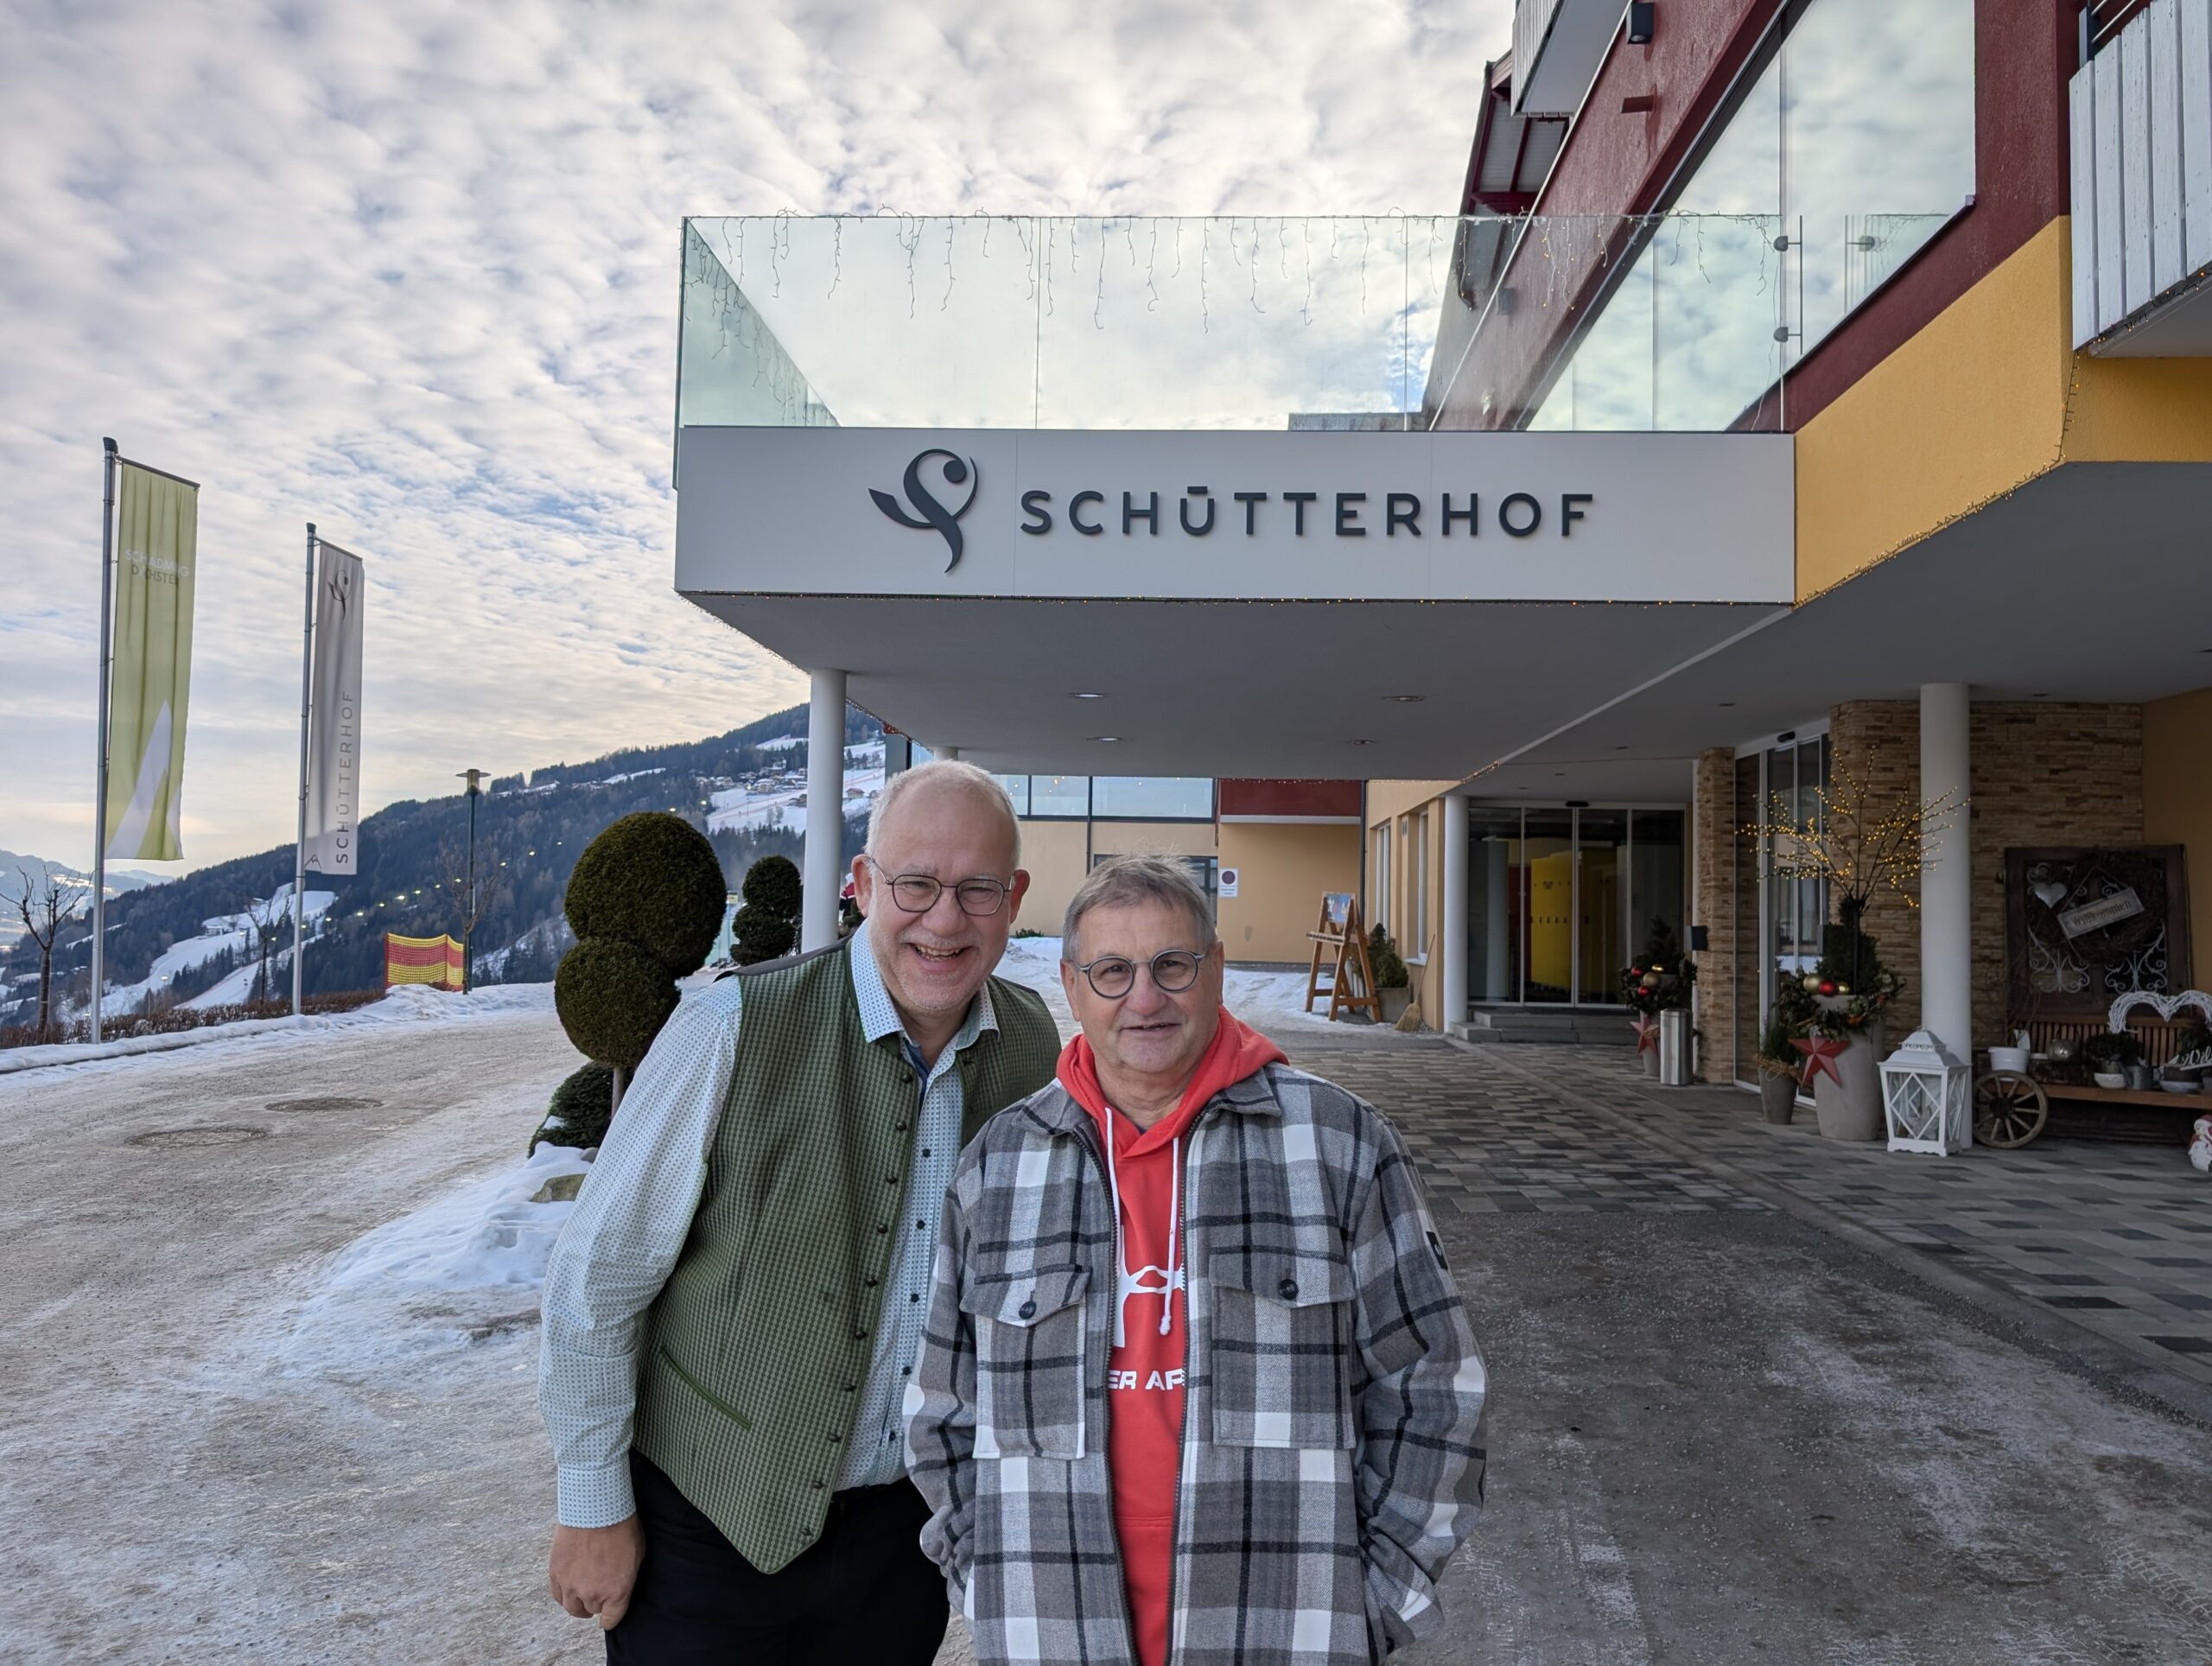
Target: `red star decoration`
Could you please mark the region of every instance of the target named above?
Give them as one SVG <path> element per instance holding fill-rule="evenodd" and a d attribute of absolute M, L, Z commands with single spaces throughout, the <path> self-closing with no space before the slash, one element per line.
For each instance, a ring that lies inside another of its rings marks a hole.
<path fill-rule="evenodd" d="M 1827 1036 L 1817 1035 L 1810 1038 L 1792 1040 L 1790 1046 L 1806 1057 L 1802 1078 L 1801 1084 L 1809 1088 L 1820 1074 L 1825 1072 L 1842 1085 L 1842 1079 L 1834 1061 L 1846 1049 L 1845 1042 Z"/>
<path fill-rule="evenodd" d="M 1639 1056 L 1646 1051 L 1657 1052 L 1659 1046 L 1659 1028 L 1655 1019 L 1647 1014 L 1638 1014 L 1632 1021 L 1637 1039 L 1637 1052 Z"/>

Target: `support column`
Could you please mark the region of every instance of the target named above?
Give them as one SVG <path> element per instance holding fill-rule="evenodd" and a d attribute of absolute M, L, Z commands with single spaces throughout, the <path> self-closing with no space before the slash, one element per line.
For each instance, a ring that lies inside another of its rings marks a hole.
<path fill-rule="evenodd" d="M 847 675 L 842 670 L 818 670 L 812 671 L 808 737 L 807 790 L 808 809 L 804 845 L 801 951 L 832 946 L 837 940 L 836 923 L 842 875 L 843 744 Z"/>
<path fill-rule="evenodd" d="M 962 754 L 960 747 L 952 746 L 937 747 L 933 749 L 933 756 L 937 759 L 951 761 L 960 760 Z"/>
<path fill-rule="evenodd" d="M 1447 795 L 1440 802 L 1444 818 L 1442 913 L 1440 927 L 1440 948 L 1443 958 L 1441 1008 L 1436 1027 L 1442 1033 L 1466 1021 L 1467 1008 L 1469 937 L 1469 810 L 1465 799 Z"/>
<path fill-rule="evenodd" d="M 1956 814 L 1950 831 L 1943 835 L 1934 861 L 1923 866 L 1920 879 L 1922 1024 L 1964 1063 L 1972 1059 L 1972 882 L 1967 798 L 1970 788 L 1970 704 L 1968 686 L 1963 684 L 1924 684 L 1920 690 L 1920 768 L 1918 790 L 1924 803 L 1949 794 Z"/>

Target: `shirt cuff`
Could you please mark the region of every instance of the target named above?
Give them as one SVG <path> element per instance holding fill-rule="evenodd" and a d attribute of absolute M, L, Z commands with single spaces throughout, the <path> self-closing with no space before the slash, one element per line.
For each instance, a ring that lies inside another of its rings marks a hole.
<path fill-rule="evenodd" d="M 611 1464 L 603 1466 L 560 1466 L 556 1472 L 556 1519 L 561 1524 L 582 1528 L 613 1526 L 636 1513 L 626 1451 Z"/>

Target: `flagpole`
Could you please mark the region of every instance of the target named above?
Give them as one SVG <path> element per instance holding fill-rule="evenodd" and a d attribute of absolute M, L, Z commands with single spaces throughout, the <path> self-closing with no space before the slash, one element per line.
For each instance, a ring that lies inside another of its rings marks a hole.
<path fill-rule="evenodd" d="M 303 964 L 302 948 L 303 928 L 304 843 L 307 831 L 310 713 L 312 693 L 312 658 L 315 607 L 316 531 L 314 522 L 306 524 L 306 571 L 297 835 L 293 906 L 292 1011 L 295 1016 L 302 1012 Z"/>
<path fill-rule="evenodd" d="M 105 971 L 105 865 L 106 848 L 111 642 L 113 512 L 118 447 L 113 437 L 104 437 L 104 496 L 99 671 L 96 752 L 95 850 L 93 855 L 90 1040 L 96 1044 L 101 1040 Z"/>

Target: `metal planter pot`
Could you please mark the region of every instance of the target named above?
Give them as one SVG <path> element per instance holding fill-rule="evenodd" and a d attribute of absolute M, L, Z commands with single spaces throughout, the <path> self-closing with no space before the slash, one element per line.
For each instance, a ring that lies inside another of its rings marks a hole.
<path fill-rule="evenodd" d="M 1792 1120 L 1799 1084 L 1795 1075 L 1770 1073 L 1761 1077 L 1760 1097 L 1764 1120 L 1770 1124 L 1788 1125 Z"/>

